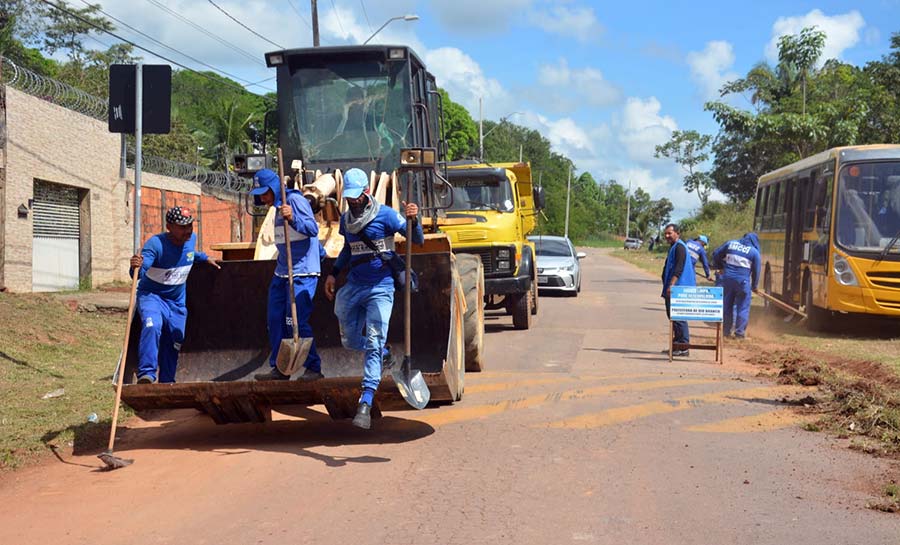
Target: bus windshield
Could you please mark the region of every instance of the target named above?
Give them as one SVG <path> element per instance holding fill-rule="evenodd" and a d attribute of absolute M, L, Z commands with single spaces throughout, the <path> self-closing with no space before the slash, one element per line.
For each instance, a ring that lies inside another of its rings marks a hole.
<path fill-rule="evenodd" d="M 871 162 L 845 165 L 841 170 L 838 186 L 838 211 L 836 223 L 836 238 L 839 245 L 851 251 L 861 251 L 882 252 L 900 229 L 900 162 Z M 899 244 L 890 250 L 895 253 L 900 252 Z"/>
<path fill-rule="evenodd" d="M 500 212 L 512 212 L 514 208 L 509 180 L 487 180 L 474 178 L 470 179 L 460 179 L 453 176 L 453 200 L 452 211 L 493 210 Z"/>
<path fill-rule="evenodd" d="M 302 148 L 304 159 L 311 164 L 347 161 L 364 161 L 377 170 L 391 172 L 399 165 L 399 151 L 410 140 L 412 121 L 409 94 L 408 65 L 404 63 L 367 60 L 349 60 L 329 63 L 324 66 L 308 67 L 301 66 L 292 70 L 290 88 L 291 126 L 287 137 Z"/>

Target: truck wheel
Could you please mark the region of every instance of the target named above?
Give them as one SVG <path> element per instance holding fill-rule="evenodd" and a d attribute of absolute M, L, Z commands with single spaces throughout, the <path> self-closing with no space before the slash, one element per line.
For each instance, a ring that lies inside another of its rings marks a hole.
<path fill-rule="evenodd" d="M 535 276 L 532 280 L 531 294 L 532 302 L 531 315 L 537 315 L 538 311 L 538 305 L 539 297 L 537 283 L 537 279 Z"/>
<path fill-rule="evenodd" d="M 467 309 L 463 317 L 465 360 L 465 371 L 478 372 L 483 371 L 484 310 L 484 281 L 483 266 L 479 256 L 468 254 L 456 254 L 457 265 L 466 301 Z"/>
<path fill-rule="evenodd" d="M 526 330 L 531 327 L 532 317 L 532 304 L 531 291 L 519 294 L 511 294 L 506 297 L 512 297 L 512 315 L 514 328 L 520 330 Z"/>

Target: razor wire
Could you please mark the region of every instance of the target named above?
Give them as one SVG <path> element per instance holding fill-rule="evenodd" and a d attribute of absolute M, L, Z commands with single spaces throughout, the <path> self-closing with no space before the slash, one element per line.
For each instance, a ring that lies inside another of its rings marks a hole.
<path fill-rule="evenodd" d="M 20 66 L 5 57 L 0 57 L 0 82 L 37 98 L 101 121 L 108 121 L 108 100 L 102 99 L 62 82 Z M 142 170 L 151 173 L 195 182 L 205 185 L 233 191 L 242 191 L 249 188 L 250 181 L 230 172 L 213 171 L 204 167 L 153 156 L 142 155 Z M 126 162 L 129 167 L 134 167 L 134 148 L 130 144 L 126 154 Z"/>

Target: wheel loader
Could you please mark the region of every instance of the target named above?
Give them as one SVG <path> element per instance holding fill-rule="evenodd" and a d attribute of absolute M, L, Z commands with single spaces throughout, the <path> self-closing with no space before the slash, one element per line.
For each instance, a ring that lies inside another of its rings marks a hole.
<path fill-rule="evenodd" d="M 442 227 L 471 220 L 448 218 L 445 210 L 452 205 L 452 191 L 447 181 L 441 100 L 433 77 L 409 47 L 381 45 L 295 49 L 266 53 L 267 65 L 276 69 L 277 91 L 278 145 L 284 156 L 284 173 L 311 203 L 319 226 L 319 237 L 326 254 L 310 320 L 325 377 L 317 381 L 253 381 L 253 374 L 267 369 L 270 350 L 266 329 L 267 290 L 275 268 L 267 222 L 263 222 L 256 243 L 223 243 L 212 247 L 223 252 L 220 271 L 198 263 L 187 280 L 188 319 L 174 384 L 135 384 L 139 319 L 133 321 L 130 347 L 122 359 L 126 381 L 121 398 L 135 410 L 193 407 L 208 414 L 218 423 L 269 421 L 273 406 L 323 404 L 333 418 L 351 418 L 356 412 L 363 365 L 363 353 L 342 348 L 333 303 L 324 297 L 323 283 L 344 243 L 338 231 L 342 204 L 342 172 L 354 167 L 370 172 L 371 192 L 381 203 L 399 210 L 402 195 L 410 188 L 426 233 L 424 246 L 413 245 L 412 266 L 419 276 L 420 290 L 412 296 L 412 367 L 421 371 L 430 389 L 432 405 L 452 403 L 463 396 L 467 353 L 480 359 L 483 334 L 483 271 L 478 255 L 454 255 Z M 372 413 L 406 408 L 389 372 L 384 373 Z M 403 298 L 397 294 L 387 338 L 395 354 L 403 353 Z M 415 166 L 403 165 L 405 152 L 422 151 L 431 161 Z M 402 256 L 406 242 L 397 235 L 397 250 Z"/>

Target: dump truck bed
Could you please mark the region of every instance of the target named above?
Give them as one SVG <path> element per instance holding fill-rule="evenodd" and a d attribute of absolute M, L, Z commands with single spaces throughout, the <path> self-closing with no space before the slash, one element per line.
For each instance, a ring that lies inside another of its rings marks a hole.
<path fill-rule="evenodd" d="M 315 382 L 287 381 L 253 381 L 253 375 L 268 369 L 269 344 L 266 327 L 266 312 L 269 284 L 275 268 L 275 261 L 223 261 L 221 271 L 201 263 L 194 266 L 187 281 L 187 325 L 174 384 L 134 384 L 141 321 L 135 318 L 125 363 L 125 383 L 122 400 L 135 410 L 185 408 L 194 408 L 207 413 L 218 423 L 269 421 L 272 407 L 283 405 L 307 405 L 324 404 L 333 418 L 345 418 L 354 416 L 360 392 L 364 353 L 345 349 L 341 345 L 338 323 L 333 311 L 334 304 L 323 296 L 323 280 L 318 285 L 310 321 L 326 378 Z M 452 402 L 461 395 L 464 368 L 462 349 L 462 320 L 465 304 L 451 255 L 447 251 L 413 255 L 413 267 L 417 272 L 423 289 L 412 297 L 412 368 L 421 370 L 430 388 L 432 403 Z M 375 410 L 393 410 L 407 408 L 390 376 L 386 372 L 376 395 Z M 397 360 L 403 355 L 403 321 L 402 298 L 398 291 L 389 328 L 388 341 Z M 323 261 L 323 278 L 331 269 L 334 259 Z"/>

